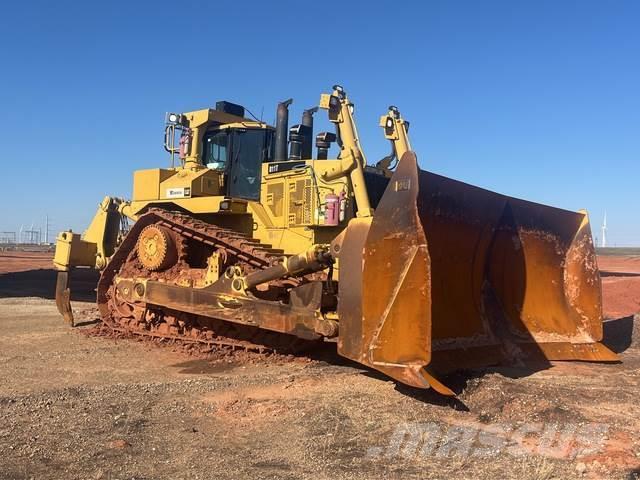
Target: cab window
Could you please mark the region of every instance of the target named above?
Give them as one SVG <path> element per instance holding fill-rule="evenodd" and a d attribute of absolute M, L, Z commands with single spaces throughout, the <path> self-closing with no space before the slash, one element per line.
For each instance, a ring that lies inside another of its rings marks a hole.
<path fill-rule="evenodd" d="M 253 200 L 259 199 L 260 193 L 261 164 L 270 161 L 272 157 L 273 143 L 273 132 L 267 129 L 245 128 L 227 128 L 205 132 L 203 140 L 202 164 L 208 168 L 219 171 L 224 172 L 224 184 L 226 188 L 225 194 L 231 197 Z"/>
<path fill-rule="evenodd" d="M 229 136 L 227 130 L 217 130 L 219 131 L 209 132 L 205 135 L 204 141 L 203 164 L 208 168 L 218 170 L 225 170 L 226 168 L 228 156 Z"/>

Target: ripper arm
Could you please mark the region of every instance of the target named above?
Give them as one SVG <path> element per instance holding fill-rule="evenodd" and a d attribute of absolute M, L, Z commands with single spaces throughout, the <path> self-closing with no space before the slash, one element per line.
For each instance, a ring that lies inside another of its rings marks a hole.
<path fill-rule="evenodd" d="M 128 203 L 120 199 L 106 196 L 101 202 L 91 223 L 85 232 L 81 235 L 70 230 L 61 232 L 57 237 L 54 261 L 55 268 L 60 271 L 67 271 L 74 267 L 83 266 L 95 268 L 99 270 L 105 267 L 108 259 L 114 252 L 117 244 L 121 221 L 123 217 L 122 208 Z"/>
<path fill-rule="evenodd" d="M 117 246 L 122 220 L 128 213 L 129 203 L 121 199 L 106 196 L 101 202 L 91 223 L 85 232 L 81 235 L 70 230 L 61 232 L 57 237 L 55 253 L 53 263 L 58 272 L 56 287 L 56 303 L 59 311 L 67 323 L 74 325 L 73 315 L 70 303 L 69 272 L 75 267 L 89 267 L 101 270 L 106 266 L 109 258 L 114 252 Z"/>

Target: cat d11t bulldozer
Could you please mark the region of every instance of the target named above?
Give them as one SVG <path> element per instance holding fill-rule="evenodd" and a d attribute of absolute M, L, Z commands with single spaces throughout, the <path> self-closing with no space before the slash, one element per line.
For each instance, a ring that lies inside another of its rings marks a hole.
<path fill-rule="evenodd" d="M 514 364 L 527 359 L 616 361 L 616 355 L 601 344 L 602 325 L 600 281 L 587 213 L 563 210 L 505 196 L 419 169 L 408 138 L 408 124 L 394 106 L 379 121 L 393 152 L 375 164 L 368 165 L 357 133 L 352 102 L 339 85 L 331 93 L 321 95 L 319 108 L 327 111 L 336 131 L 318 133 L 313 157 L 313 119 L 318 107 L 304 111 L 301 123 L 288 128 L 290 100 L 278 104 L 275 128 L 245 115 L 243 106 L 219 101 L 217 107 L 167 116 L 164 145 L 171 159 L 171 166 L 134 172 L 132 200 L 106 197 L 83 236 L 68 230 L 58 235 L 54 263 L 59 273 L 55 299 L 64 318 L 73 325 L 68 274 L 76 267 L 93 267 L 101 271 L 96 298 L 103 323 L 115 331 L 234 348 L 287 348 L 301 341 L 336 341 L 338 353 L 411 386 L 434 389 L 449 396 L 454 393 L 436 378 L 440 371 L 499 363 Z M 336 141 L 340 153 L 329 159 L 330 146 Z"/>

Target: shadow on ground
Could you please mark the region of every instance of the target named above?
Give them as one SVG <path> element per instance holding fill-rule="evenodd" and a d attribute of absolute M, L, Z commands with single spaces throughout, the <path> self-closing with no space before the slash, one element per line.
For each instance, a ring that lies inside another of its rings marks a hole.
<path fill-rule="evenodd" d="M 632 345 L 634 329 L 634 315 L 629 316 L 613 320 L 605 321 L 603 324 L 603 338 L 602 343 L 616 353 L 621 353 L 628 349 Z"/>
<path fill-rule="evenodd" d="M 550 362 L 539 359 L 537 360 L 525 360 L 521 365 L 507 366 L 491 366 L 475 369 L 466 369 L 442 375 L 435 376 L 459 396 L 467 387 L 469 382 L 482 377 L 488 373 L 497 373 L 506 377 L 516 379 L 526 377 L 540 371 L 546 370 L 552 366 Z M 603 323 L 603 344 L 616 353 L 622 353 L 632 346 L 634 339 L 634 315 L 607 321 Z M 448 406 L 456 410 L 468 411 L 467 406 L 459 399 L 455 397 L 447 397 L 440 395 L 431 389 L 423 390 L 397 383 L 396 390 L 415 399 L 428 403 L 444 406 Z M 365 371 L 365 375 L 389 381 L 388 377 L 376 371 Z"/>
<path fill-rule="evenodd" d="M 457 397 L 449 397 L 442 395 L 431 389 L 421 389 L 408 386 L 395 381 L 395 389 L 402 394 L 424 403 L 447 407 L 457 411 L 469 411 L 468 407 L 458 396 L 462 394 L 470 384 L 490 373 L 495 373 L 510 378 L 515 379 L 527 377 L 537 372 L 545 370 L 553 365 L 548 361 L 540 359 L 536 360 L 526 360 L 517 365 L 504 366 L 496 365 L 489 365 L 481 368 L 463 369 L 449 373 L 435 374 L 438 379 L 455 393 Z M 341 356 L 337 353 L 336 344 L 329 342 L 306 342 L 306 347 L 297 349 L 295 352 L 283 350 L 278 352 L 299 357 L 307 357 L 334 366 L 341 366 L 356 370 L 362 375 L 384 382 L 394 381 L 382 373 Z M 604 332 L 603 344 L 617 353 L 622 353 L 633 344 L 634 317 L 631 316 L 605 322 L 603 326 Z M 190 374 L 214 374 L 237 368 L 242 362 L 235 363 L 217 364 L 205 359 L 195 359 L 175 365 L 182 368 L 181 373 Z"/>
<path fill-rule="evenodd" d="M 48 299 L 55 299 L 55 288 L 57 272 L 53 269 L 39 269 L 19 272 L 13 272 L 0 274 L 0 298 L 7 298 L 38 297 Z M 95 290 L 100 273 L 92 269 L 84 269 L 78 268 L 72 272 L 71 279 L 71 292 L 73 301 L 95 302 L 96 298 Z"/>

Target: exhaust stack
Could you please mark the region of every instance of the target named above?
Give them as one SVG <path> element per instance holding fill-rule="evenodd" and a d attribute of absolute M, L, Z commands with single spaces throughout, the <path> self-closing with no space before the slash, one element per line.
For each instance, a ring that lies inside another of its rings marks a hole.
<path fill-rule="evenodd" d="M 313 116 L 318 110 L 317 106 L 310 109 L 304 110 L 302 118 L 302 125 L 308 128 L 302 130 L 303 135 L 301 153 L 303 159 L 311 159 L 313 154 L 312 152 L 313 148 Z"/>
<path fill-rule="evenodd" d="M 276 118 L 275 146 L 274 161 L 285 161 L 287 158 L 287 141 L 288 119 L 289 114 L 288 107 L 294 101 L 291 98 L 279 103 L 277 107 Z"/>
<path fill-rule="evenodd" d="M 321 132 L 316 136 L 317 158 L 319 160 L 326 160 L 332 143 L 336 141 L 336 134 L 329 132 Z"/>
<path fill-rule="evenodd" d="M 289 139 L 290 147 L 289 160 L 300 160 L 303 158 L 302 155 L 304 140 L 307 135 L 306 132 L 309 128 L 305 126 L 300 124 L 298 124 L 291 127 L 289 131 Z"/>

